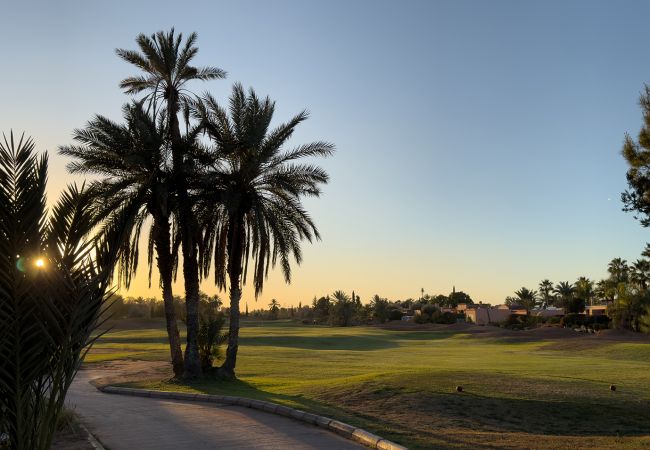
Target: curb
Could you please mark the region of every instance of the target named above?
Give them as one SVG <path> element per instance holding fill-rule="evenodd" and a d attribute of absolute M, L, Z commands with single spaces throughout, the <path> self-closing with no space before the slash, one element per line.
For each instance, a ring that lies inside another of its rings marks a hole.
<path fill-rule="evenodd" d="M 128 388 L 112 386 L 106 386 L 98 389 L 105 393 L 174 400 L 197 401 L 241 406 L 283 416 L 314 425 L 336 433 L 345 438 L 358 442 L 371 448 L 382 450 L 408 450 L 408 448 L 383 438 L 360 428 L 326 417 L 317 415 L 296 409 L 270 402 L 241 397 L 191 393 Z M 102 446 L 96 450 L 103 450 Z"/>
<path fill-rule="evenodd" d="M 106 450 L 105 448 L 95 437 L 88 429 L 86 426 L 81 423 L 78 423 L 79 427 L 84 431 L 87 437 L 87 440 L 93 448 L 95 450 Z"/>

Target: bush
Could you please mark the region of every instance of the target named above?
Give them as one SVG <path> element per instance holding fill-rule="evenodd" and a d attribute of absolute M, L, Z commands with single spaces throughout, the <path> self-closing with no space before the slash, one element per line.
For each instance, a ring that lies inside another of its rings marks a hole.
<path fill-rule="evenodd" d="M 587 318 L 584 315 L 575 313 L 570 313 L 561 318 L 560 323 L 561 326 L 571 328 L 579 327 L 584 325 Z"/>
<path fill-rule="evenodd" d="M 203 371 L 207 372 L 212 369 L 214 360 L 221 360 L 220 346 L 224 344 L 228 338 L 228 334 L 221 333 L 225 322 L 225 318 L 223 312 L 216 312 L 213 308 L 200 313 L 199 318 L 198 346 L 200 359 Z"/>
<path fill-rule="evenodd" d="M 431 322 L 431 316 L 427 314 L 423 313 L 422 313 L 418 315 L 415 315 L 414 319 L 413 319 L 415 323 L 422 324 Z"/>
<path fill-rule="evenodd" d="M 397 309 L 392 309 L 389 311 L 388 318 L 390 320 L 401 320 L 404 314 L 399 310 Z"/>
<path fill-rule="evenodd" d="M 456 323 L 456 315 L 450 312 L 445 312 L 440 315 L 440 317 L 436 323 L 447 324 L 452 324 Z"/>
<path fill-rule="evenodd" d="M 545 321 L 543 318 L 535 316 L 525 315 L 512 314 L 504 321 L 499 324 L 500 327 L 505 328 L 516 330 L 522 330 L 527 329 L 534 328 L 538 326 Z"/>
<path fill-rule="evenodd" d="M 550 316 L 545 319 L 545 323 L 550 324 L 559 324 L 561 321 L 561 317 L 557 316 Z"/>

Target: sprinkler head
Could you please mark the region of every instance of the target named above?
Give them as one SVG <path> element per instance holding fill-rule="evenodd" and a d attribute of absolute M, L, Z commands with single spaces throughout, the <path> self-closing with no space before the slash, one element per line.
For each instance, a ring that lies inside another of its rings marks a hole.
<path fill-rule="evenodd" d="M 460 386 L 456 386 L 456 391 L 459 392 L 463 392 L 463 386 L 458 385 Z"/>

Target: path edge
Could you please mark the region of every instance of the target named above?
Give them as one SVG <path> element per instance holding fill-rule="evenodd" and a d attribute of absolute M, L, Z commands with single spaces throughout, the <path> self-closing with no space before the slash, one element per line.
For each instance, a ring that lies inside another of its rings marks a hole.
<path fill-rule="evenodd" d="M 86 435 L 86 438 L 89 443 L 93 448 L 95 450 L 106 450 L 105 448 L 90 431 L 83 423 L 78 423 L 79 426 L 83 431 Z"/>
<path fill-rule="evenodd" d="M 409 450 L 406 447 L 383 438 L 367 431 L 328 417 L 318 415 L 270 402 L 242 397 L 192 393 L 129 388 L 110 385 L 96 388 L 105 393 L 173 400 L 196 401 L 241 406 L 283 416 L 320 427 L 336 433 L 341 436 L 378 450 Z"/>

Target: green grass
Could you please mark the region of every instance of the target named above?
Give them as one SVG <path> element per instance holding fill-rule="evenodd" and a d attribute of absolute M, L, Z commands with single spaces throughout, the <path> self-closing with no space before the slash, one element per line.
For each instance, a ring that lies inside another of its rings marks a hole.
<path fill-rule="evenodd" d="M 247 322 L 242 329 L 237 371 L 239 380 L 232 382 L 208 380 L 186 383 L 152 380 L 130 384 L 141 387 L 246 396 L 268 400 L 332 416 L 366 428 L 413 448 L 642 448 L 650 444 L 650 344 L 643 342 L 615 342 L 591 336 L 559 341 L 516 339 L 518 335 L 494 338 L 474 336 L 447 328 L 440 331 L 392 331 L 371 327 L 338 328 L 303 326 L 279 322 L 261 325 Z M 87 361 L 129 358 L 151 360 L 168 358 L 164 327 L 160 323 L 157 328 L 110 332 L 99 340 Z M 465 393 L 455 393 L 455 385 L 463 385 Z M 609 390 L 609 384 L 617 385 L 616 393 Z"/>

